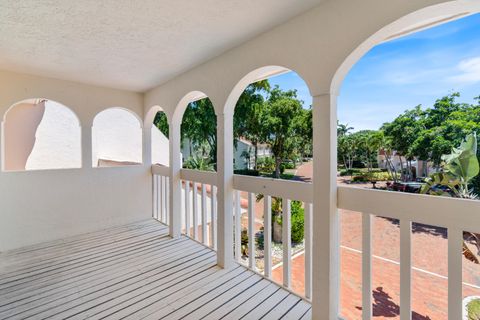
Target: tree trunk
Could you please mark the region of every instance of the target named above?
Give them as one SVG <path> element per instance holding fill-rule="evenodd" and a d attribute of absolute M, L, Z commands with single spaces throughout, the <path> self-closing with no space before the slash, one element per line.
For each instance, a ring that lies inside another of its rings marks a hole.
<path fill-rule="evenodd" d="M 278 223 L 276 218 L 274 216 L 273 221 L 273 241 L 276 243 L 282 243 L 282 226 Z"/>
<path fill-rule="evenodd" d="M 399 156 L 400 164 L 401 176 L 401 180 L 404 181 L 405 181 L 405 177 L 404 172 L 402 156 L 400 154 Z"/>
<path fill-rule="evenodd" d="M 280 178 L 280 172 L 281 162 L 281 158 L 276 157 L 275 160 L 275 169 L 274 178 Z"/>
<path fill-rule="evenodd" d="M 258 145 L 256 142 L 254 145 L 254 170 L 258 170 Z"/>

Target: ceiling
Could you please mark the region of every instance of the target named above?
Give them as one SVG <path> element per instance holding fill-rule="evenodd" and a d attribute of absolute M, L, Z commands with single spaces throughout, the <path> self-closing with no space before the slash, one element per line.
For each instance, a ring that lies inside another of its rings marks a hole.
<path fill-rule="evenodd" d="M 103 86 L 136 91 L 145 91 L 233 47 L 319 4 L 322 0 L 134 0 L 0 0 L 0 69 L 82 82 Z"/>

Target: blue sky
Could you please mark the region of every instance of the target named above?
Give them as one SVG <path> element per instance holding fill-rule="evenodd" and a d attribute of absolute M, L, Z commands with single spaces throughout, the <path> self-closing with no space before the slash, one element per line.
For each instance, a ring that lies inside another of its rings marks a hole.
<path fill-rule="evenodd" d="M 476 14 L 398 39 L 377 45 L 358 61 L 350 71 L 343 83 L 338 101 L 338 120 L 354 127 L 355 131 L 365 129 L 377 129 L 385 122 L 391 121 L 402 112 L 419 104 L 430 108 L 435 100 L 451 92 L 461 92 L 461 102 L 473 102 L 473 98 L 480 95 L 480 14 Z M 277 84 L 284 89 L 297 89 L 299 97 L 307 106 L 311 104 L 311 98 L 304 82 L 296 73 L 290 72 L 270 79 L 271 84 Z"/>

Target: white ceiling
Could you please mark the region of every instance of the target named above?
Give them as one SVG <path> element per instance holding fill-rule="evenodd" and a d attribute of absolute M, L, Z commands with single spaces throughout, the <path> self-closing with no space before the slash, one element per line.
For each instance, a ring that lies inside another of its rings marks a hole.
<path fill-rule="evenodd" d="M 137 91 L 144 91 L 169 79 L 319 4 L 321 0 L 41 0 L 0 0 L 0 69 L 8 70 Z"/>

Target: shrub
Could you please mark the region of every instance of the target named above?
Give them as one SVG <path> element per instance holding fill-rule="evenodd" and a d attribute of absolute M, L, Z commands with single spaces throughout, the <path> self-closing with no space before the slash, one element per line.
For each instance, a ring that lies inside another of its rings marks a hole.
<path fill-rule="evenodd" d="M 339 175 L 342 176 L 351 176 L 362 173 L 360 169 L 353 168 L 351 169 L 344 169 L 340 170 Z"/>
<path fill-rule="evenodd" d="M 468 320 L 480 320 L 480 299 L 475 299 L 468 303 L 467 307 L 468 313 Z"/>
<path fill-rule="evenodd" d="M 300 201 L 291 201 L 291 239 L 292 243 L 299 243 L 303 241 L 304 237 L 304 210 Z M 282 217 L 280 214 L 277 219 L 278 223 L 282 226 Z"/>
<path fill-rule="evenodd" d="M 261 250 L 265 249 L 264 248 L 264 229 L 262 226 L 261 229 L 256 235 L 256 246 Z"/>
<path fill-rule="evenodd" d="M 304 237 L 304 210 L 301 205 L 301 202 L 297 201 L 293 201 L 291 205 L 291 223 L 292 227 L 291 234 L 291 241 L 294 243 L 299 243 L 303 241 Z"/>
<path fill-rule="evenodd" d="M 243 228 L 241 232 L 241 249 L 243 257 L 248 255 L 248 232 L 246 228 Z"/>
<path fill-rule="evenodd" d="M 273 158 L 271 157 L 262 157 L 257 160 L 257 162 L 258 170 L 262 172 L 273 172 L 275 169 L 275 163 Z"/>
<path fill-rule="evenodd" d="M 284 162 L 283 164 L 282 162 L 282 167 L 285 169 L 295 169 L 295 164 L 292 162 Z"/>
<path fill-rule="evenodd" d="M 352 182 L 361 182 L 380 181 L 388 181 L 393 180 L 391 176 L 388 172 L 376 171 L 374 171 L 370 173 L 362 173 L 354 175 L 352 179 Z"/>
<path fill-rule="evenodd" d="M 259 176 L 259 171 L 251 169 L 236 169 L 238 170 L 234 170 L 234 174 L 242 175 L 253 176 Z"/>

